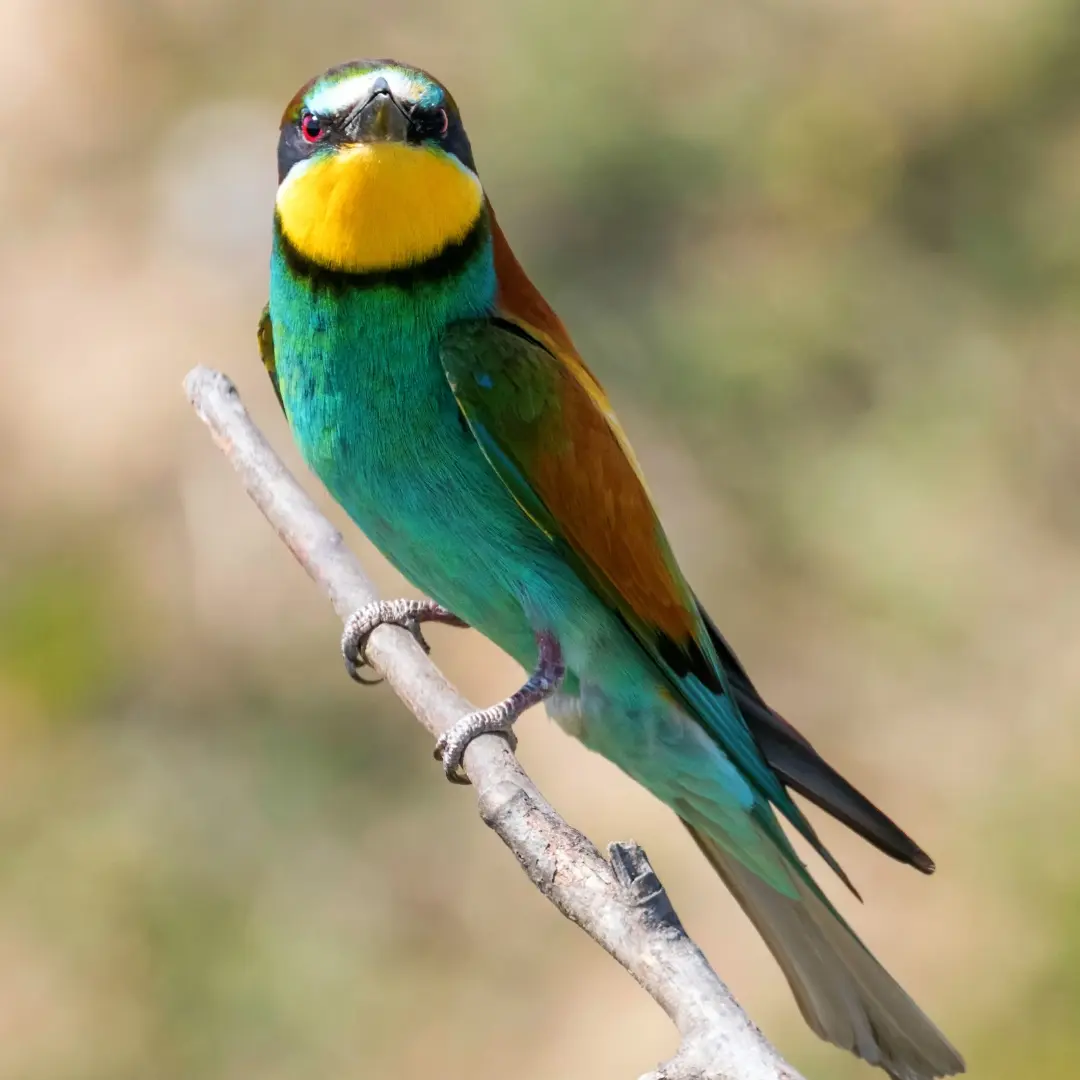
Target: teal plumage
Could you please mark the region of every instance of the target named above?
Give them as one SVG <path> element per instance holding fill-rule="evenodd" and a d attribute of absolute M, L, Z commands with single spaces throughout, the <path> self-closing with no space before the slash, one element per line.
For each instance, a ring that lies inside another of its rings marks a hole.
<path fill-rule="evenodd" d="M 453 277 L 402 289 L 393 284 L 362 289 L 322 283 L 293 268 L 281 251 L 279 239 L 272 262 L 270 314 L 274 331 L 278 384 L 288 419 L 302 455 L 330 492 L 401 573 L 474 626 L 486 625 L 487 606 L 501 596 L 516 618 L 514 639 L 498 642 L 526 667 L 533 663 L 534 635 L 507 594 L 516 569 L 511 561 L 532 547 L 540 558 L 550 546 L 526 520 L 517 530 L 500 529 L 496 523 L 517 518 L 517 509 L 459 419 L 460 413 L 437 356 L 442 328 L 458 319 L 479 316 L 490 307 L 495 289 L 488 242 Z M 496 514 L 477 514 L 473 500 L 479 495 L 492 499 Z M 451 587 L 439 588 L 444 575 Z"/>
<path fill-rule="evenodd" d="M 842 875 L 787 791 L 789 785 L 809 796 L 893 856 L 929 872 L 934 865 L 911 840 L 818 756 L 808 742 L 768 707 L 684 581 L 610 406 L 559 322 L 513 258 L 476 177 L 471 152 L 452 98 L 431 76 L 386 60 L 336 68 L 300 91 L 283 118 L 268 310 L 259 336 L 264 357 L 304 459 L 362 530 L 410 581 L 531 669 L 548 641 L 559 655 L 528 703 L 547 696 L 549 713 L 567 730 L 625 770 L 677 812 L 775 953 L 812 1028 L 903 1080 L 922 1080 L 963 1070 L 959 1055 L 842 922 L 793 850 L 773 813 L 778 809 Z"/>

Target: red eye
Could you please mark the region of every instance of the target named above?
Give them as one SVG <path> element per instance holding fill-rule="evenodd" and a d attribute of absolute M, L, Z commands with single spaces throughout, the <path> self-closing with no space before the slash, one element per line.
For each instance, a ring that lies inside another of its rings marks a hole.
<path fill-rule="evenodd" d="M 314 143 L 320 140 L 324 137 L 326 130 L 321 119 L 316 115 L 312 113 L 305 113 L 302 118 L 300 126 L 302 135 L 307 142 Z"/>

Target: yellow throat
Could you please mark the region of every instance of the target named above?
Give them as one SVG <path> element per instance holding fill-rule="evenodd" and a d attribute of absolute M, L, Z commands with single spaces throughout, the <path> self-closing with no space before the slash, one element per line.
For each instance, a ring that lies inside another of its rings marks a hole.
<path fill-rule="evenodd" d="M 305 257 L 321 267 L 353 273 L 398 269 L 422 262 L 465 238 L 479 217 L 483 203 L 483 190 L 474 174 L 447 155 L 422 147 L 387 142 L 352 145 L 294 166 L 277 191 L 276 205 L 284 236 Z"/>

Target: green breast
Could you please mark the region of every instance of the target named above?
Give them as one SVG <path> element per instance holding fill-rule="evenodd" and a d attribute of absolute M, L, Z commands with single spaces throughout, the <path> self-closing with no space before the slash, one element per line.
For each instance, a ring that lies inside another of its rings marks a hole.
<path fill-rule="evenodd" d="M 487 316 L 494 308 L 496 284 L 487 222 L 481 243 L 455 269 L 425 267 L 410 275 L 375 281 L 301 272 L 279 242 L 273 256 L 270 303 L 277 382 L 293 434 L 307 463 L 372 542 L 419 590 L 450 608 L 526 666 L 535 659 L 534 629 L 521 599 L 532 588 L 539 597 L 564 597 L 578 615 L 588 604 L 581 585 L 543 533 L 524 512 L 491 465 L 463 417 L 443 367 L 439 349 L 451 324 Z"/>
<path fill-rule="evenodd" d="M 439 343 L 446 326 L 458 320 L 485 315 L 494 301 L 495 281 L 490 240 L 485 225 L 482 237 L 446 272 L 430 267 L 366 278 L 316 271 L 299 264 L 277 235 L 272 259 L 270 305 L 278 386 L 293 434 L 307 463 L 370 536 L 387 526 L 385 509 L 391 492 L 398 506 L 405 486 L 422 482 L 416 474 L 461 448 L 448 445 L 463 437 L 457 407 L 439 359 Z"/>

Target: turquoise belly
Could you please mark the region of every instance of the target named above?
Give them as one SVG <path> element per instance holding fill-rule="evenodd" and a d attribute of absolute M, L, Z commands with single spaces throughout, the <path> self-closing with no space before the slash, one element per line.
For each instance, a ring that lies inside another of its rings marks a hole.
<path fill-rule="evenodd" d="M 557 632 L 570 663 L 576 639 L 584 646 L 609 615 L 504 487 L 463 420 L 439 359 L 438 343 L 444 328 L 454 320 L 486 316 L 495 291 L 489 252 L 452 281 L 422 282 L 411 287 L 328 285 L 300 277 L 277 254 L 272 261 L 270 306 L 279 386 L 292 431 L 307 464 L 380 551 L 423 593 L 454 611 L 528 668 L 535 662 L 534 630 L 542 628 Z"/>
<path fill-rule="evenodd" d="M 336 334 L 290 336 L 287 325 L 279 329 L 275 316 L 278 381 L 293 434 L 306 462 L 376 547 L 422 592 L 453 610 L 521 662 L 530 666 L 534 658 L 533 631 L 525 602 L 532 576 L 558 573 L 558 562 L 545 535 L 526 517 L 495 474 L 462 419 L 433 345 L 382 339 L 378 351 L 363 347 L 354 330 L 344 344 Z M 325 348 L 337 337 L 336 348 Z"/>

